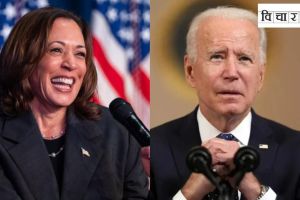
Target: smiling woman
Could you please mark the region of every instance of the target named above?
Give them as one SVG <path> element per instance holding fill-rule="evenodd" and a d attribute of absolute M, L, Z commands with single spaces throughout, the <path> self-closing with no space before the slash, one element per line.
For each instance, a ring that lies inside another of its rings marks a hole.
<path fill-rule="evenodd" d="M 41 9 L 29 13 L 20 19 L 12 31 L 1 52 L 0 68 L 1 76 L 1 85 L 4 92 L 2 98 L 4 103 L 2 108 L 4 113 L 10 115 L 15 115 L 29 109 L 32 100 L 34 96 L 30 81 L 30 77 L 42 70 L 38 67 L 48 60 L 58 60 L 59 54 L 63 55 L 61 62 L 62 66 L 72 61 L 72 65 L 76 62 L 68 57 L 71 53 L 77 58 L 77 65 L 85 65 L 86 69 L 86 73 L 82 81 L 82 86 L 79 85 L 80 91 L 73 103 L 76 108 L 76 112 L 81 115 L 93 119 L 99 118 L 100 110 L 93 105 L 86 103 L 93 96 L 97 82 L 96 71 L 92 59 L 92 45 L 89 31 L 86 25 L 76 16 L 71 13 L 59 10 L 56 12 L 50 9 Z M 16 88 L 16 81 L 18 81 L 19 86 Z"/>
<path fill-rule="evenodd" d="M 53 24 L 49 34 L 46 51 L 42 58 L 37 65 L 37 68 L 29 79 L 29 81 L 34 93 L 34 98 L 30 105 L 33 110 L 41 105 L 47 107 L 50 109 L 60 107 L 66 108 L 73 103 L 81 87 L 86 71 L 86 66 L 85 57 L 86 53 L 85 44 L 80 28 L 73 20 L 62 18 L 57 18 Z"/>
<path fill-rule="evenodd" d="M 140 147 L 121 124 L 115 121 L 108 110 L 103 107 L 89 102 L 96 88 L 97 82 L 96 70 L 92 58 L 92 45 L 89 31 L 83 21 L 73 14 L 64 10 L 49 7 L 33 11 L 21 18 L 12 31 L 3 48 L 0 55 L 0 183 L 0 192 L 1 200 L 16 199 L 28 200 L 39 199 L 47 199 L 56 200 L 61 199 L 84 200 L 105 199 L 129 199 L 133 198 L 146 199 L 148 195 L 148 181 L 139 157 Z"/>

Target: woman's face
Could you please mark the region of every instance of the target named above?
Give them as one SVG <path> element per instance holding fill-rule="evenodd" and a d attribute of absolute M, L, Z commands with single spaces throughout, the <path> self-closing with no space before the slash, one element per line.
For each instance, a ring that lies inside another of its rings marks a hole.
<path fill-rule="evenodd" d="M 81 87 L 86 71 L 86 64 L 85 60 L 86 56 L 86 49 L 84 39 L 80 27 L 73 20 L 65 18 L 57 18 L 54 22 L 49 35 L 46 52 L 43 56 L 33 74 L 30 78 L 30 82 L 34 97 L 33 103 L 48 108 L 57 108 L 70 106 L 75 99 Z"/>

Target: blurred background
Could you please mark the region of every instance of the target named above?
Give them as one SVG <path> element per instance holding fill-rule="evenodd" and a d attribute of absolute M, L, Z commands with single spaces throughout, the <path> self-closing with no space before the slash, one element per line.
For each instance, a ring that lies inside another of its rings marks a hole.
<path fill-rule="evenodd" d="M 194 91 L 189 87 L 184 78 L 183 63 L 183 57 L 185 50 L 185 37 L 189 23 L 195 14 L 204 9 L 221 5 L 230 5 L 249 9 L 257 13 L 257 3 L 300 3 L 300 0 L 289 1 L 285 2 L 276 0 L 268 1 L 252 1 L 228 0 L 224 1 L 220 0 L 166 0 L 162 1 L 156 0 L 151 0 L 151 66 L 151 127 L 154 127 L 165 122 L 182 116 L 192 111 L 197 104 L 197 99 Z M 300 83 L 300 28 L 275 28 L 266 29 L 268 38 L 267 70 L 263 89 L 258 96 L 255 103 L 254 108 L 257 113 L 263 116 L 300 130 L 300 91 L 299 87 Z"/>

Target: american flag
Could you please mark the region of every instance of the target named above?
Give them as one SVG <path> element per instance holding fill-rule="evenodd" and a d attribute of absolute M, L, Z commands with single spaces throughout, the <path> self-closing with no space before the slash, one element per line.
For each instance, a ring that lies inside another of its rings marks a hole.
<path fill-rule="evenodd" d="M 107 106 L 115 97 L 120 97 L 130 102 L 137 114 L 148 127 L 150 123 L 150 0 L 86 0 L 88 6 L 84 6 L 79 9 L 90 9 L 84 12 L 92 15 L 88 17 L 91 26 L 93 35 L 94 57 L 94 61 L 97 67 L 98 78 L 97 101 L 101 104 Z M 31 10 L 46 6 L 56 6 L 68 9 L 75 5 L 73 1 L 63 0 L 0 0 L 0 47 L 2 47 L 5 40 L 8 36 L 13 26 L 19 18 Z M 70 4 L 68 8 L 66 4 Z"/>
<path fill-rule="evenodd" d="M 42 7 L 47 6 L 48 4 L 47 0 L 28 1 L 16 0 L 0 0 L 0 47 L 2 48 L 4 42 L 7 38 L 12 28 L 19 18 L 28 12 L 28 11 L 36 9 Z"/>

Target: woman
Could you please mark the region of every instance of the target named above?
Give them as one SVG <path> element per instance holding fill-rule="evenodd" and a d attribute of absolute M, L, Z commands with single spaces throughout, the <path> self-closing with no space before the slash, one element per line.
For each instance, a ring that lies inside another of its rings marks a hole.
<path fill-rule="evenodd" d="M 139 158 L 139 147 L 133 138 L 129 136 L 126 130 L 113 119 L 107 109 L 96 105 L 89 102 L 95 90 L 97 80 L 95 67 L 92 60 L 92 48 L 90 35 L 87 28 L 79 18 L 71 13 L 64 10 L 49 7 L 30 12 L 20 19 L 12 31 L 1 52 L 0 59 L 0 80 L 1 88 L 0 101 L 1 105 L 0 132 L 0 194 L 1 200 L 12 199 L 63 200 L 129 199 L 147 199 L 147 180 Z"/>

